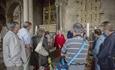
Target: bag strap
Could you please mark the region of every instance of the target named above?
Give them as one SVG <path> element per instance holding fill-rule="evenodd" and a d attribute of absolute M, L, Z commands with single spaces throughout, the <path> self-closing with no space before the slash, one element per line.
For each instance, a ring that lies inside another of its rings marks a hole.
<path fill-rule="evenodd" d="M 81 51 L 85 48 L 86 40 L 83 40 L 83 42 L 78 52 L 76 52 L 76 53 L 69 62 L 68 65 L 69 65 L 80 55 Z"/>

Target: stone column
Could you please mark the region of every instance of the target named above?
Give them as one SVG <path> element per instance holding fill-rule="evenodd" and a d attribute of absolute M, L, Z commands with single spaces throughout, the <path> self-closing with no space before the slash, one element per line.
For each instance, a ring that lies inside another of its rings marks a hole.
<path fill-rule="evenodd" d="M 60 0 L 59 3 L 59 17 L 60 21 L 59 24 L 60 26 L 59 25 L 61 32 L 63 29 L 63 21 L 62 8 L 62 1 Z"/>
<path fill-rule="evenodd" d="M 57 0 L 55 1 L 56 11 L 56 31 L 60 29 L 60 27 L 59 22 L 60 24 L 59 19 L 59 0 Z"/>
<path fill-rule="evenodd" d="M 32 23 L 32 27 L 30 31 L 33 35 L 33 30 L 34 32 L 33 28 L 34 30 L 33 25 L 34 27 L 33 20 L 33 0 L 29 0 L 29 7 L 28 5 L 29 9 L 28 13 L 29 11 L 29 17 L 28 15 L 29 19 L 28 17 L 29 21 L 30 22 Z"/>
<path fill-rule="evenodd" d="M 23 0 L 23 10 L 24 18 L 24 22 L 29 20 L 28 16 L 29 18 L 29 11 L 28 13 L 29 9 L 28 4 L 29 4 L 28 0 Z"/>
<path fill-rule="evenodd" d="M 32 23 L 32 27 L 30 31 L 32 35 L 33 33 L 33 0 L 23 0 L 23 6 L 24 10 L 23 8 L 24 14 L 24 22 L 27 21 L 31 22 Z"/>

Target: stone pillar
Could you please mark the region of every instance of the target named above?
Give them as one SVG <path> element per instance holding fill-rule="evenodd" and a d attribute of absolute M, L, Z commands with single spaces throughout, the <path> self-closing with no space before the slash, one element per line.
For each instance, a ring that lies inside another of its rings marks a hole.
<path fill-rule="evenodd" d="M 63 22 L 63 21 L 62 8 L 62 1 L 60 0 L 59 3 L 59 18 L 60 20 L 59 25 L 61 32 L 63 29 L 63 24 L 62 26 Z"/>
<path fill-rule="evenodd" d="M 29 18 L 29 9 L 28 4 L 29 4 L 28 0 L 23 0 L 23 10 L 24 18 L 24 22 L 29 20 L 28 16 Z"/>
<path fill-rule="evenodd" d="M 59 22 L 60 24 L 59 19 L 59 0 L 57 0 L 55 1 L 56 11 L 56 31 L 60 29 L 60 27 Z"/>
<path fill-rule="evenodd" d="M 32 23 L 32 27 L 30 31 L 32 35 L 33 33 L 33 0 L 23 0 L 23 6 L 24 10 L 23 8 L 24 16 L 24 22 L 27 21 L 31 22 Z"/>
<path fill-rule="evenodd" d="M 29 0 L 29 7 L 28 5 L 29 9 L 28 13 L 29 11 L 29 16 L 28 17 L 30 18 L 28 18 L 31 23 L 32 23 L 32 27 L 30 31 L 33 35 L 33 28 L 34 30 L 33 25 L 34 25 L 33 22 L 33 0 Z"/>

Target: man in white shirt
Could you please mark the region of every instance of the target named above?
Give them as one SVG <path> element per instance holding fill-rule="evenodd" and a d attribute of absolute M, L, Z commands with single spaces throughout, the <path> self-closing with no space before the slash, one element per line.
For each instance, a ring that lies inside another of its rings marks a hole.
<path fill-rule="evenodd" d="M 27 22 L 24 23 L 23 28 L 20 29 L 18 33 L 19 38 L 20 38 L 23 43 L 26 55 L 26 60 L 24 66 L 24 70 L 29 70 L 29 58 L 31 53 L 32 47 L 31 36 L 29 32 L 30 28 L 31 30 L 31 26 L 32 24 L 31 23 L 27 21 Z"/>
<path fill-rule="evenodd" d="M 16 22 L 11 22 L 8 27 L 9 29 L 9 30 L 6 34 L 3 40 L 3 56 L 5 65 L 7 69 L 8 70 L 22 70 L 22 62 L 23 62 L 21 57 L 21 53 L 22 51 L 20 41 L 17 35 L 17 33 L 19 29 L 20 28 L 18 23 Z"/>

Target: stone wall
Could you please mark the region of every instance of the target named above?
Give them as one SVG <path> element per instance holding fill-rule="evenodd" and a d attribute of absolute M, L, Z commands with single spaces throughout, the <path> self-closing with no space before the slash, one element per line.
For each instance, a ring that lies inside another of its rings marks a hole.
<path fill-rule="evenodd" d="M 36 27 L 34 26 L 38 26 L 42 24 L 43 22 L 43 21 L 42 18 L 43 20 L 42 13 L 43 13 L 42 8 L 42 4 L 38 1 L 40 0 L 33 0 L 33 18 L 34 28 Z M 34 30 L 35 30 L 36 29 L 34 29 Z"/>
<path fill-rule="evenodd" d="M 102 17 L 102 21 L 108 20 L 112 22 L 115 27 L 115 0 L 102 0 L 101 4 L 102 2 L 102 10 L 103 14 Z"/>
<path fill-rule="evenodd" d="M 64 22 L 65 28 L 65 30 L 67 30 L 71 29 L 71 27 L 75 22 L 79 22 L 83 24 L 85 27 L 86 25 L 86 23 L 90 23 L 90 25 L 91 27 L 96 26 L 98 26 L 101 20 L 100 21 L 101 16 L 100 15 L 101 6 L 100 2 L 101 4 L 101 0 L 68 0 L 68 3 L 65 8 L 66 8 L 65 13 L 64 19 L 65 17 L 64 21 L 66 22 Z"/>

